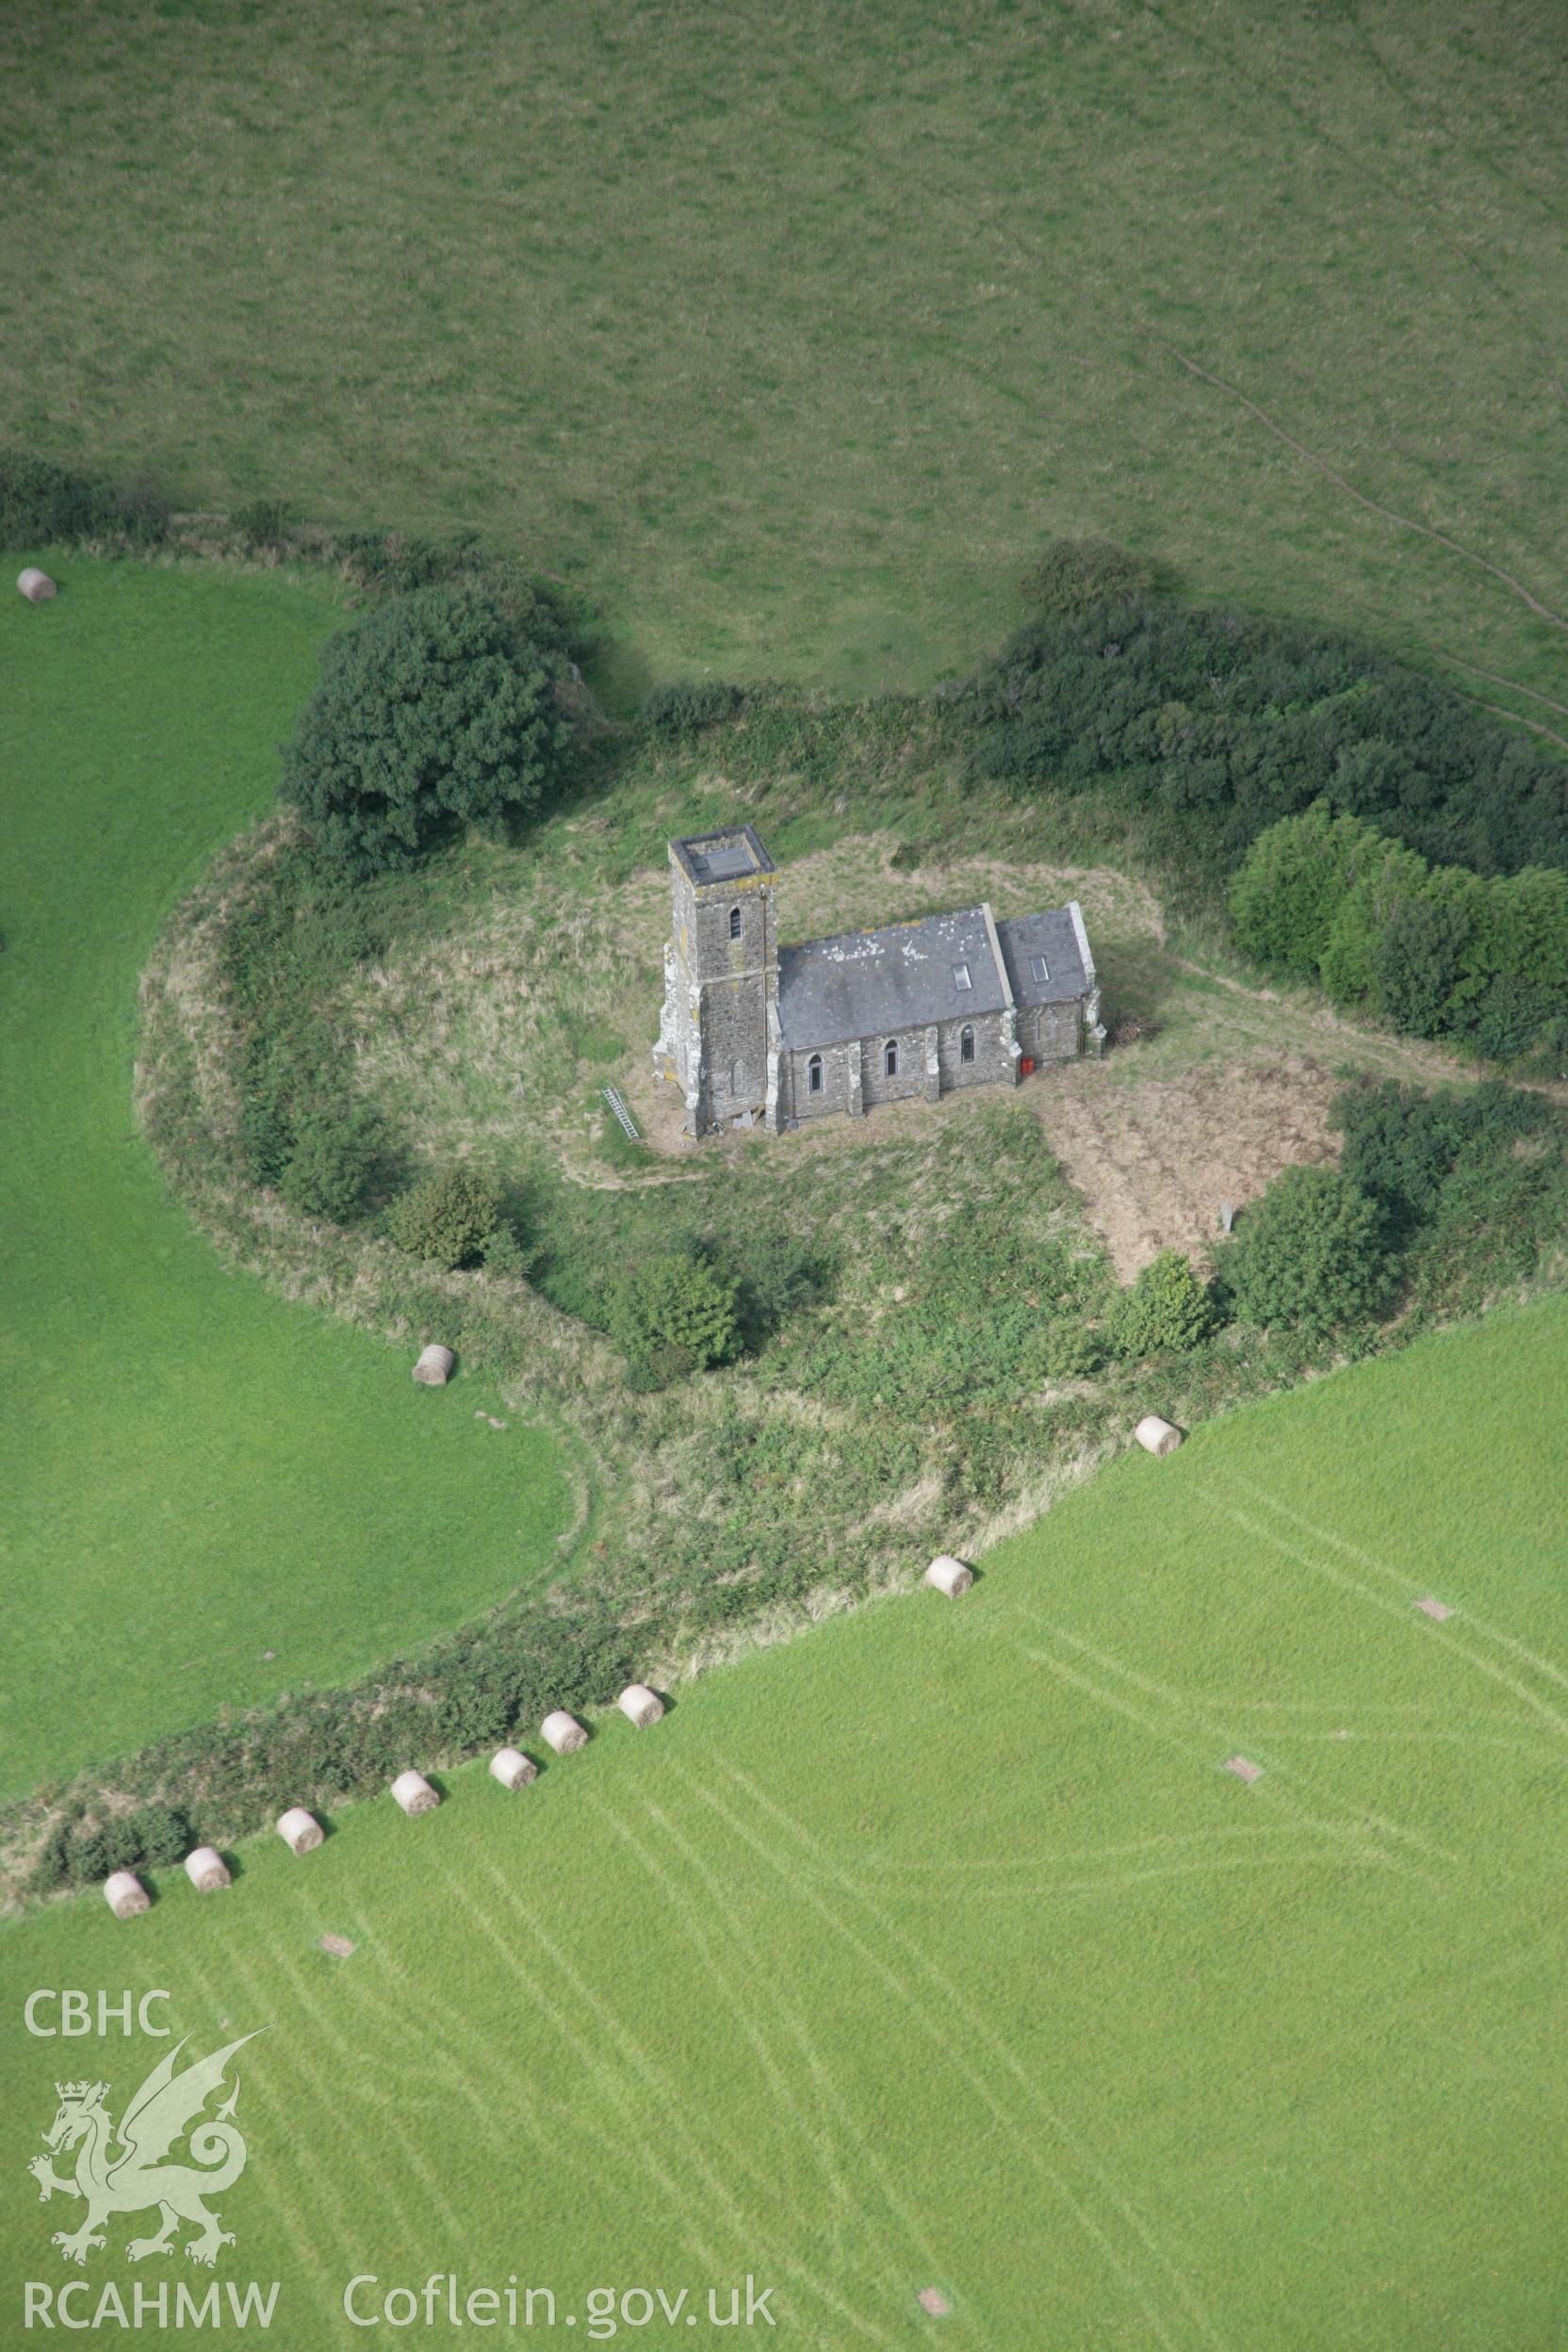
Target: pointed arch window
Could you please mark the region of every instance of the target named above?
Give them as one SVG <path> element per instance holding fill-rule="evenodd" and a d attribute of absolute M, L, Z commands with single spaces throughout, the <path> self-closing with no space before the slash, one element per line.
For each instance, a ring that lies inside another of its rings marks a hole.
<path fill-rule="evenodd" d="M 824 1060 L 821 1054 L 813 1054 L 808 1060 L 808 1090 L 810 1095 L 821 1095 L 824 1090 Z"/>
<path fill-rule="evenodd" d="M 972 1025 L 965 1024 L 960 1031 L 960 1059 L 962 1064 L 972 1064 L 975 1059 L 975 1033 Z"/>
<path fill-rule="evenodd" d="M 739 940 L 742 936 L 742 907 L 738 905 L 730 908 L 728 921 L 729 926 L 729 936 L 731 940 Z"/>
<path fill-rule="evenodd" d="M 884 1065 L 886 1077 L 890 1079 L 897 1078 L 899 1067 L 899 1052 L 897 1039 L 888 1039 L 884 1051 Z"/>

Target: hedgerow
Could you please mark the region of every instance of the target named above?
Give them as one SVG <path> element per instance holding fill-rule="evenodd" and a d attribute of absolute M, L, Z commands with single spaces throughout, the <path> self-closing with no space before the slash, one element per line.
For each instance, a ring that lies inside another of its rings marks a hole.
<path fill-rule="evenodd" d="M 9 549 L 34 548 L 52 544 L 90 541 L 143 549 L 161 545 L 169 535 L 172 513 L 169 499 L 155 481 L 142 475 L 118 483 L 104 477 L 82 474 L 18 449 L 0 449 L 0 547 Z"/>
<path fill-rule="evenodd" d="M 1493 1059 L 1538 1055 L 1548 1068 L 1568 1059 L 1568 874 L 1557 868 L 1536 868 L 1485 877 L 1460 866 L 1432 867 L 1413 850 L 1322 801 L 1299 815 L 1284 819 L 1260 835 L 1230 884 L 1230 903 L 1237 944 L 1267 966 L 1319 981 L 1338 1003 L 1365 1006 L 1412 1035 L 1458 1038 Z"/>
<path fill-rule="evenodd" d="M 728 682 L 710 679 L 670 682 L 653 689 L 639 707 L 638 723 L 648 734 L 676 743 L 735 717 L 746 706 L 746 690 Z"/>
<path fill-rule="evenodd" d="M 1229 863 L 1267 825 L 1319 800 L 1376 825 L 1432 859 L 1466 865 L 1482 874 L 1511 874 L 1529 865 L 1568 866 L 1568 764 L 1499 725 L 1447 688 L 1347 637 L 1227 612 L 1188 608 L 1124 592 L 1108 572 L 1105 596 L 1077 609 L 1067 594 L 1032 616 L 969 694 L 974 775 L 1026 798 L 1046 783 L 1100 792 L 1159 818 L 1166 852 L 1186 865 L 1217 854 Z"/>

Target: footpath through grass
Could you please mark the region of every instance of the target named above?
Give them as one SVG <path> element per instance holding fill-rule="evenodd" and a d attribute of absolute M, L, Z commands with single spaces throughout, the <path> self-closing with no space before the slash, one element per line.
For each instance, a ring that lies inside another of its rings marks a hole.
<path fill-rule="evenodd" d="M 547 1571 L 571 1505 L 547 1441 L 518 1424 L 499 1433 L 473 1418 L 477 1391 L 416 1392 L 403 1357 L 224 1270 L 167 1192 L 133 1121 L 131 1057 L 138 975 L 169 906 L 221 842 L 267 805 L 276 786 L 277 743 L 313 680 L 316 650 L 339 615 L 319 583 L 97 564 L 62 554 L 51 562 L 64 591 L 52 606 L 0 603 L 0 656 L 8 678 L 0 807 L 0 1224 L 6 1265 L 0 1330 L 6 1405 L 0 1438 L 7 1702 L 0 1767 L 5 1794 L 281 1690 L 354 1674 Z"/>
<path fill-rule="evenodd" d="M 122 1925 L 90 1896 L 1 1930 L 0 2175 L 10 2186 L 4 2309 L 20 2310 L 21 2280 L 73 2278 L 49 2241 L 81 2208 L 35 2203 L 24 2172 L 65 2072 L 108 2077 L 115 2115 L 168 2044 L 29 2040 L 21 1998 L 32 1986 L 163 1987 L 193 2053 L 264 2026 L 240 2065 L 250 2169 L 223 2199 L 222 2278 L 281 2281 L 273 2336 L 317 2348 L 365 2341 L 340 2306 L 356 2273 L 360 2314 L 438 2271 L 474 2286 L 548 2285 L 589 2341 L 590 2290 L 704 2291 L 750 2274 L 771 2289 L 780 2347 L 929 2343 L 916 2294 L 936 2285 L 953 2305 L 941 2340 L 1004 2352 L 1162 2344 L 1168 2351 L 1479 2352 L 1556 2344 L 1567 2321 L 1550 2176 L 1568 2079 L 1559 1987 L 1568 1634 L 1559 1445 L 1568 1301 L 1549 1300 L 1210 1425 L 1167 1463 L 1129 1456 L 1002 1550 L 958 1605 L 926 1592 L 874 1606 L 702 1680 L 648 1733 L 613 1719 L 586 1750 L 509 1799 L 475 1767 L 453 1776 L 441 1811 L 411 1823 L 385 1798 L 349 1814 L 315 1857 L 257 1842 L 230 1893 L 198 1899 L 174 1873 L 148 1918 Z M 123 2259 L 124 2221 L 90 2278 L 156 2286 Z M 1264 1767 L 1251 1786 L 1222 1769 L 1238 1753 Z M 680 2342 L 735 2341 L 700 2322 Z M 206 2283 L 180 2256 L 158 2273 Z"/>

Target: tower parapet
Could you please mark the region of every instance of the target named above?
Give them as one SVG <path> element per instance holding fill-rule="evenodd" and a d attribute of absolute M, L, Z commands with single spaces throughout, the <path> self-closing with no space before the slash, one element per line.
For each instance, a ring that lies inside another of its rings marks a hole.
<path fill-rule="evenodd" d="M 750 1124 L 772 1114 L 776 1124 L 778 1086 L 777 946 L 773 897 L 774 864 L 754 827 L 746 824 L 669 842 L 673 929 L 665 952 L 665 992 L 660 1037 L 654 1054 L 655 1074 L 681 1089 L 686 1134 L 700 1136 L 728 1123 Z"/>

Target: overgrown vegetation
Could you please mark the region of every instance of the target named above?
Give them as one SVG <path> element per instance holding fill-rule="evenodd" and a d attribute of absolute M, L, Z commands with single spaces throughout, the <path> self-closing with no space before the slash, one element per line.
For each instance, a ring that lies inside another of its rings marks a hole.
<path fill-rule="evenodd" d="M 90 541 L 144 551 L 161 545 L 168 536 L 172 509 L 162 487 L 148 475 L 118 481 L 81 473 L 21 449 L 0 449 L 0 548 L 24 549 L 59 543 Z"/>
<path fill-rule="evenodd" d="M 1168 1249 L 1139 1272 L 1131 1287 L 1119 1298 L 1109 1319 L 1110 1345 L 1129 1361 L 1189 1349 L 1199 1345 L 1214 1331 L 1218 1318 L 1208 1285 L 1200 1280 L 1184 1252 Z"/>
<path fill-rule="evenodd" d="M 501 1186 L 492 1172 L 479 1167 L 459 1165 L 423 1181 L 390 1203 L 384 1217 L 388 1235 L 401 1250 L 448 1271 L 475 1265 L 491 1256 L 504 1229 Z"/>
<path fill-rule="evenodd" d="M 726 1361 L 737 1344 L 736 1284 L 696 1252 L 665 1251 L 642 1260 L 619 1271 L 612 1288 L 610 1329 L 642 1384 L 656 1386 Z"/>
<path fill-rule="evenodd" d="M 1408 1034 L 1461 1039 L 1486 1058 L 1531 1063 L 1543 1075 L 1568 1072 L 1568 874 L 1555 866 L 1485 877 L 1460 866 L 1432 867 L 1413 850 L 1323 801 L 1261 834 L 1230 885 L 1230 901 L 1238 944 L 1266 966 L 1319 982 L 1337 1003 L 1368 1008 Z M 1568 768 L 1557 789 L 1568 793 Z"/>
<path fill-rule="evenodd" d="M 1380 826 L 1426 857 L 1500 875 L 1533 865 L 1568 866 L 1568 762 L 1477 710 L 1447 687 L 1342 635 L 1124 594 L 1115 568 L 1086 560 L 1078 570 L 1058 552 L 1054 606 L 1031 617 L 972 690 L 975 776 L 1021 796 L 1058 782 L 1147 809 L 1166 855 L 1186 872 L 1217 858 L 1230 864 L 1265 827 L 1317 800 Z M 1077 601 L 1104 580 L 1110 600 Z"/>
<path fill-rule="evenodd" d="M 1410 1309 L 1424 1319 L 1476 1313 L 1522 1281 L 1561 1278 L 1568 1260 L 1568 1120 L 1561 1110 L 1535 1092 L 1490 1081 L 1473 1089 L 1421 1093 L 1407 1086 L 1365 1085 L 1347 1090 L 1337 1105 L 1344 1175 L 1376 1205 L 1387 1246 L 1399 1255 Z"/>
<path fill-rule="evenodd" d="M 234 1082 L 239 1111 L 232 1141 L 239 1168 L 253 1183 L 275 1188 L 291 1206 L 346 1223 L 364 1206 L 387 1161 L 385 1129 L 374 1107 L 358 1099 L 353 1086 L 351 1047 L 322 1009 L 322 997 L 348 964 L 373 953 L 385 937 L 369 898 L 298 845 L 280 855 L 268 890 L 248 895 L 222 934 L 221 973 L 235 1025 Z"/>
<path fill-rule="evenodd" d="M 714 679 L 673 681 L 655 688 L 645 699 L 638 712 L 638 722 L 651 736 L 672 742 L 685 741 L 708 728 L 737 717 L 746 705 L 749 694 L 736 683 Z"/>
<path fill-rule="evenodd" d="M 568 735 L 557 711 L 548 665 L 540 650 L 517 640 L 498 607 L 471 590 L 442 586 L 396 596 L 334 638 L 323 656 L 321 683 L 306 707 L 286 759 L 283 796 L 300 810 L 307 834 L 327 859 L 356 880 L 411 865 L 438 842 L 470 828 L 498 839 L 510 825 L 535 813 L 562 775 Z"/>
<path fill-rule="evenodd" d="M 1054 538 L 1037 558 L 1026 570 L 1021 584 L 1022 608 L 1031 620 L 1076 621 L 1106 606 L 1119 607 L 1149 598 L 1156 585 L 1154 566 L 1145 559 L 1103 538 Z"/>
<path fill-rule="evenodd" d="M 1369 1323 L 1389 1303 L 1395 1271 L 1381 1244 L 1379 1208 L 1339 1168 L 1299 1166 L 1282 1172 L 1244 1215 L 1221 1262 L 1221 1291 L 1242 1321 L 1263 1328 L 1282 1327 L 1319 1341 L 1339 1330 Z"/>

